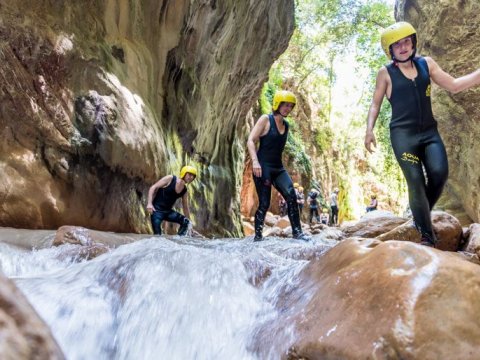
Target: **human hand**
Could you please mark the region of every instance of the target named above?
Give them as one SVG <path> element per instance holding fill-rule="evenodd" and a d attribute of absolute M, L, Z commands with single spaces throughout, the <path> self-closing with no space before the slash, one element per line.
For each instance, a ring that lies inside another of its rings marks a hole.
<path fill-rule="evenodd" d="M 262 175 L 262 169 L 260 164 L 258 160 L 254 160 L 252 165 L 253 169 L 253 172 L 254 176 L 259 177 L 263 176 Z"/>
<path fill-rule="evenodd" d="M 374 148 L 376 148 L 376 141 L 374 133 L 371 131 L 367 131 L 364 142 L 366 148 L 369 153 L 373 153 L 374 151 L 374 149 L 372 147 L 372 143 Z"/>
<path fill-rule="evenodd" d="M 147 212 L 150 214 L 152 214 L 155 210 L 154 206 L 152 204 L 148 204 L 146 208 Z"/>

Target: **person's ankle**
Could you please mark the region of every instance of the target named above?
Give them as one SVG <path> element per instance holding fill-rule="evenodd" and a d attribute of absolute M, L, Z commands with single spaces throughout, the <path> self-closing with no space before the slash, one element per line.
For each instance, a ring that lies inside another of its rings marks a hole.
<path fill-rule="evenodd" d="M 263 236 L 261 235 L 256 234 L 253 241 L 256 242 L 261 241 L 263 240 Z"/>

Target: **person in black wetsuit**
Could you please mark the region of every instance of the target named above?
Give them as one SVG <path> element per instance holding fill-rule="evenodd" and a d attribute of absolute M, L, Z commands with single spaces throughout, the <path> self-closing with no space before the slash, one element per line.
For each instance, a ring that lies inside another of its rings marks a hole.
<path fill-rule="evenodd" d="M 319 192 L 312 188 L 308 196 L 307 201 L 309 205 L 309 223 L 311 226 L 314 216 L 318 224 L 319 222 L 320 224 L 320 218 L 318 210 L 318 196 Z"/>
<path fill-rule="evenodd" d="M 155 235 L 161 235 L 161 226 L 163 220 L 176 223 L 180 225 L 178 235 L 182 236 L 186 234 L 190 223 L 189 218 L 190 214 L 188 204 L 187 184 L 191 183 L 197 175 L 197 170 L 191 166 L 185 166 L 181 169 L 179 178 L 173 175 L 168 175 L 162 178 L 149 188 L 147 210 L 151 215 L 151 220 L 153 231 Z M 183 215 L 173 210 L 173 206 L 178 198 L 182 198 Z"/>
<path fill-rule="evenodd" d="M 273 113 L 261 116 L 253 128 L 249 136 L 247 144 L 248 150 L 253 163 L 253 173 L 254 181 L 259 201 L 259 206 L 255 215 L 255 234 L 254 241 L 259 241 L 263 240 L 262 232 L 266 213 L 270 205 L 272 184 L 279 191 L 287 203 L 287 213 L 291 224 L 293 237 L 297 239 L 308 240 L 311 238 L 302 232 L 296 193 L 291 179 L 284 167 L 282 161 L 282 155 L 287 139 L 289 126 L 283 118 L 289 115 L 296 103 L 296 97 L 291 91 L 277 91 L 274 96 L 272 109 Z M 261 142 L 257 153 L 255 143 Z"/>
<path fill-rule="evenodd" d="M 376 86 L 368 115 L 365 142 L 366 149 L 372 153 L 372 145 L 377 146 L 373 130 L 385 95 L 392 105 L 392 116 L 390 124 L 390 138 L 396 158 L 406 179 L 409 193 L 409 201 L 415 225 L 422 237 L 421 244 L 434 247 L 437 241 L 433 230 L 430 212 L 440 196 L 448 176 L 448 161 L 444 145 L 437 129 L 437 123 L 432 114 L 430 95 L 431 91 L 431 80 L 449 92 L 456 93 L 480 84 L 480 70 L 456 79 L 442 70 L 432 58 L 416 56 L 417 38 L 416 30 L 409 23 L 399 22 L 385 29 L 381 37 L 381 44 L 386 54 L 393 62 L 379 70 L 376 81 Z"/>

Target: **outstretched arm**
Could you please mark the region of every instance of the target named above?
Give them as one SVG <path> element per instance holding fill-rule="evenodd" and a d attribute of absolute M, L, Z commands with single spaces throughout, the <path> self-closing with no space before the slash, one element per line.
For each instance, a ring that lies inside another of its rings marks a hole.
<path fill-rule="evenodd" d="M 480 69 L 477 70 L 467 75 L 457 78 L 452 77 L 451 75 L 442 70 L 440 66 L 430 57 L 426 57 L 429 69 L 431 79 L 438 85 L 448 91 L 454 94 L 470 88 L 480 84 Z"/>
<path fill-rule="evenodd" d="M 247 142 L 247 146 L 250 156 L 252 160 L 253 172 L 256 177 L 261 177 L 261 167 L 257 157 L 255 143 L 259 141 L 260 137 L 264 132 L 268 123 L 268 115 L 262 115 L 257 122 L 251 131 Z"/>
<path fill-rule="evenodd" d="M 149 188 L 147 204 L 147 211 L 150 213 L 154 212 L 155 210 L 152 202 L 155 195 L 159 188 L 162 188 L 168 185 L 172 181 L 173 177 L 172 175 L 168 175 L 162 178 Z"/>
<path fill-rule="evenodd" d="M 367 120 L 367 126 L 364 144 L 367 150 L 371 153 L 373 152 L 372 145 L 376 148 L 376 141 L 375 136 L 373 132 L 374 127 L 379 114 L 383 99 L 387 92 L 388 82 L 388 73 L 386 68 L 382 67 L 377 75 L 375 91 L 374 92 L 371 105 L 368 113 Z"/>

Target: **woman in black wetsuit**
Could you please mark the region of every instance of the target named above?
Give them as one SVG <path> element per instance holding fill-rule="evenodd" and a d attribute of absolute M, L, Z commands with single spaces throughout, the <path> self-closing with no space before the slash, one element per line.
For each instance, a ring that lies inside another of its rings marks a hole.
<path fill-rule="evenodd" d="M 382 48 L 393 62 L 379 70 L 372 102 L 368 115 L 365 144 L 368 151 L 372 153 L 372 145 L 377 146 L 373 130 L 385 95 L 392 105 L 392 118 L 390 124 L 390 134 L 393 150 L 407 182 L 409 193 L 409 202 L 415 224 L 422 237 L 421 244 L 435 247 L 436 239 L 432 226 L 430 212 L 440 196 L 448 175 L 448 163 L 445 148 L 437 129 L 437 123 L 433 116 L 430 102 L 431 85 L 430 80 L 450 92 L 456 93 L 480 84 L 480 70 L 459 78 L 454 78 L 443 70 L 432 58 L 416 56 L 417 38 L 415 29 L 409 23 L 399 22 L 385 29 L 381 37 Z M 424 167 L 427 179 L 424 178 Z"/>
<path fill-rule="evenodd" d="M 296 103 L 296 97 L 292 92 L 286 91 L 278 91 L 274 96 L 272 109 L 273 113 L 261 116 L 253 128 L 249 136 L 247 144 L 248 150 L 253 163 L 253 175 L 257 193 L 259 200 L 259 206 L 255 215 L 255 236 L 254 241 L 259 241 L 263 240 L 262 233 L 266 213 L 270 205 L 272 184 L 277 189 L 286 201 L 287 205 L 287 213 L 291 224 L 293 237 L 299 239 L 308 241 L 311 238 L 302 232 L 296 193 L 291 179 L 284 167 L 282 161 L 282 154 L 287 140 L 288 132 L 288 123 L 283 119 L 289 115 Z M 257 153 L 255 143 L 261 142 Z"/>

